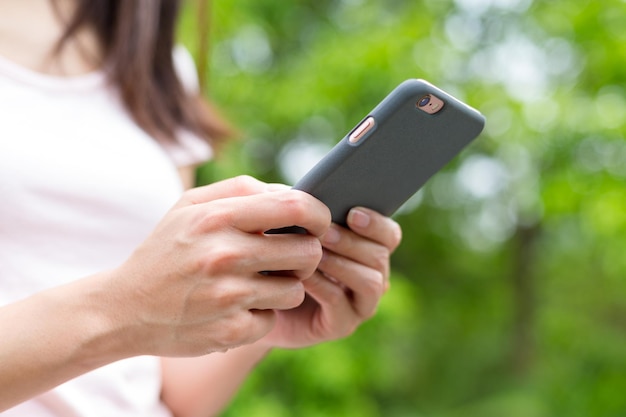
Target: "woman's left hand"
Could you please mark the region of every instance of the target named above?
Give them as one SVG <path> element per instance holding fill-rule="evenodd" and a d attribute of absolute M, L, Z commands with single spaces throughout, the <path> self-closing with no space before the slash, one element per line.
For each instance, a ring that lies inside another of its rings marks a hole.
<path fill-rule="evenodd" d="M 363 208 L 355 208 L 350 211 L 347 221 L 349 229 L 333 224 L 321 240 L 324 250 L 324 255 L 315 273 L 303 282 L 307 295 L 304 303 L 295 309 L 277 311 L 277 321 L 273 330 L 259 342 L 271 347 L 299 348 L 347 336 L 354 332 L 360 324 L 374 315 L 380 299 L 389 287 L 390 256 L 399 244 L 401 239 L 401 228 L 396 222 L 371 210 Z"/>

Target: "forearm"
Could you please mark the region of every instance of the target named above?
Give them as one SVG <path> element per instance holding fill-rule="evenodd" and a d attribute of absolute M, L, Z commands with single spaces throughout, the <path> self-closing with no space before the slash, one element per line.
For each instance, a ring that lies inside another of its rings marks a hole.
<path fill-rule="evenodd" d="M 162 396 L 163 400 L 177 417 L 197 417 L 216 416 L 227 406 L 254 367 L 268 352 L 269 348 L 256 344 L 252 344 L 233 349 L 225 353 L 213 353 L 206 356 L 195 358 L 162 358 L 163 374 L 163 386 Z"/>
<path fill-rule="evenodd" d="M 101 290 L 103 282 L 101 278 L 96 276 L 64 286 L 48 290 L 13 304 L 0 308 L 0 334 L 2 338 L 0 345 L 0 411 L 5 410 L 84 373 L 127 356 L 123 342 L 118 336 L 115 327 L 105 312 L 106 298 Z"/>

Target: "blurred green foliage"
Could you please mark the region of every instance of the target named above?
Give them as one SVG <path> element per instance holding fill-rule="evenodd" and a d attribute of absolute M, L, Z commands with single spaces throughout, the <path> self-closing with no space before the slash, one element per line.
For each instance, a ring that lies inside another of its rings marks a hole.
<path fill-rule="evenodd" d="M 333 145 L 394 87 L 406 78 L 425 78 L 484 112 L 488 125 L 481 137 L 431 180 L 397 218 L 404 230 L 404 241 L 393 257 L 392 287 L 380 305 L 379 314 L 349 338 L 298 351 L 275 351 L 257 368 L 224 416 L 469 417 L 626 416 L 626 257 L 626 45 L 626 2 L 619 0 L 435 0 L 234 0 L 213 2 L 211 56 L 208 91 L 226 115 L 243 131 L 243 138 L 228 145 L 217 160 L 199 169 L 201 183 L 245 173 L 270 181 L 293 183 L 289 160 L 304 160 Z M 194 51 L 197 26 L 192 3 L 182 17 L 181 40 Z"/>

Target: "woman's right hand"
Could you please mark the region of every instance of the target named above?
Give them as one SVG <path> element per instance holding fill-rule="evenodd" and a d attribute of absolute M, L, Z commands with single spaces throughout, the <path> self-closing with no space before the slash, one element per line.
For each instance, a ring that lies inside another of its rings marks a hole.
<path fill-rule="evenodd" d="M 304 192 L 285 190 L 269 192 L 268 185 L 248 177 L 240 177 L 208 186 L 189 190 L 165 216 L 152 233 L 120 267 L 42 291 L 15 303 L 0 307 L 0 333 L 4 339 L 0 346 L 0 412 L 75 377 L 111 362 L 138 355 L 179 356 L 199 356 L 213 351 L 224 350 L 257 340 L 273 329 L 275 310 L 297 307 L 304 298 L 303 280 L 313 274 L 323 254 L 319 238 L 330 225 L 330 213 L 322 203 Z M 309 231 L 310 235 L 264 235 L 265 230 L 300 224 Z M 263 275 L 259 271 L 281 271 Z"/>
<path fill-rule="evenodd" d="M 148 354 L 163 356 L 193 356 L 224 350 L 256 341 L 272 329 L 275 318 L 274 309 L 289 309 L 298 306 L 304 299 L 302 280 L 314 274 L 322 255 L 322 247 L 318 238 L 325 233 L 331 221 L 327 207 L 306 193 L 292 190 L 270 191 L 271 186 L 249 177 L 244 176 L 189 190 L 161 221 L 151 235 L 123 265 L 108 274 L 112 317 L 131 355 Z M 308 230 L 310 235 L 293 234 L 265 235 L 263 231 L 297 224 Z M 262 275 L 259 271 L 280 271 Z"/>

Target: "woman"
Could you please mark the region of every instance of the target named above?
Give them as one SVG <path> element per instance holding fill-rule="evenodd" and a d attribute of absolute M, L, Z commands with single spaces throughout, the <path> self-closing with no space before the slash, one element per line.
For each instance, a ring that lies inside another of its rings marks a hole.
<path fill-rule="evenodd" d="M 211 150 L 228 130 L 198 95 L 194 67 L 186 51 L 173 47 L 178 0 L 5 0 L 0 3 L 0 157 L 0 331 L 0 410 L 6 416 L 203 416 L 216 414 L 225 406 L 253 366 L 272 348 L 299 348 L 346 336 L 373 313 L 388 284 L 390 254 L 400 242 L 400 229 L 394 221 L 360 207 L 349 213 L 349 230 L 333 225 L 327 208 L 308 194 L 242 177 L 192 189 L 194 167 L 211 156 Z M 262 231 L 296 224 L 305 227 L 310 235 L 264 235 Z"/>

